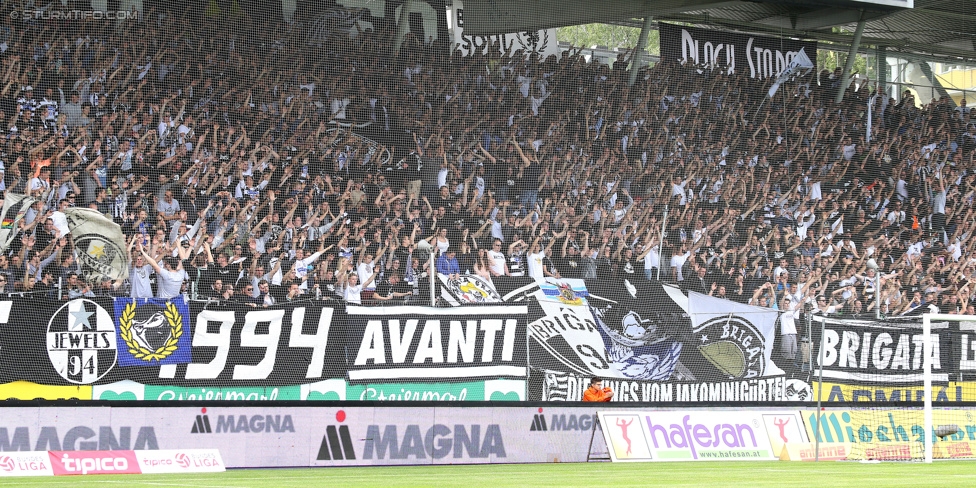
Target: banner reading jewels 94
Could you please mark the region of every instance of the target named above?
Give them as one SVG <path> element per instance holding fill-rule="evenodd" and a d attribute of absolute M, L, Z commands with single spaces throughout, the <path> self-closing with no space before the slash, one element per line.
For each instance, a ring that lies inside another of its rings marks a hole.
<path fill-rule="evenodd" d="M 92 298 L 64 302 L 42 299 L 12 299 L 0 302 L 0 319 L 7 319 L 8 325 L 0 328 L 0 384 L 24 382 L 42 387 L 53 387 L 115 384 L 126 381 L 141 385 L 174 385 L 173 396 L 202 394 L 205 398 L 212 389 L 297 385 L 346 376 L 345 339 L 341 331 L 345 312 L 341 304 L 304 303 L 257 309 L 241 305 L 215 305 L 196 302 L 188 304 L 180 299 L 169 301 Z M 64 392 L 36 391 L 31 398 L 77 398 L 92 397 L 90 392 Z"/>

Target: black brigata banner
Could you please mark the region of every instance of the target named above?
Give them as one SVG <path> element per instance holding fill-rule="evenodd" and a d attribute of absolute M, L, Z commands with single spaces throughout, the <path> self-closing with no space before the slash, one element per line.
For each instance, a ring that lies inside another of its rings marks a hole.
<path fill-rule="evenodd" d="M 920 383 L 923 379 L 923 329 L 917 318 L 904 321 L 843 320 L 814 316 L 812 331 L 815 345 L 823 343 L 822 355 L 814 348 L 815 358 L 823 357 L 824 378 L 849 383 L 891 384 Z M 933 361 L 932 372 L 934 381 L 941 383 L 958 378 L 958 374 L 971 373 L 976 364 L 965 359 L 972 357 L 971 342 L 972 333 L 966 333 L 964 329 L 972 324 L 953 322 L 932 322 Z M 822 322 L 823 340 L 820 335 Z"/>
<path fill-rule="evenodd" d="M 774 77 L 784 70 L 795 55 L 803 48 L 810 59 L 816 59 L 817 43 L 805 41 L 759 36 L 673 25 L 660 23 L 660 43 L 661 57 L 663 61 L 683 62 L 698 65 L 708 65 L 725 69 L 727 73 L 737 73 L 747 75 L 751 78 L 760 80 Z"/>

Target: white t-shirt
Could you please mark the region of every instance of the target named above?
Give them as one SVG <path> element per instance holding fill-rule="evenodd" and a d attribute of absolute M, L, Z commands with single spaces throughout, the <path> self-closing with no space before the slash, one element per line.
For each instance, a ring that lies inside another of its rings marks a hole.
<path fill-rule="evenodd" d="M 368 263 L 360 262 L 357 267 L 357 274 L 359 278 L 359 284 L 364 283 L 374 274 L 374 270 L 375 266 L 374 263 Z M 371 282 L 369 289 L 375 289 L 375 285 Z M 360 286 L 361 289 L 361 285 L 356 285 Z"/>
<path fill-rule="evenodd" d="M 528 275 L 538 281 L 541 281 L 545 279 L 543 261 L 545 259 L 545 255 L 543 251 L 534 254 L 530 254 L 527 256 L 528 266 Z"/>
<path fill-rule="evenodd" d="M 56 211 L 51 214 L 51 219 L 55 228 L 59 230 L 61 238 L 67 236 L 70 232 L 67 222 L 67 217 L 62 211 Z"/>
<path fill-rule="evenodd" d="M 647 253 L 644 259 L 644 269 L 652 269 L 660 267 L 660 256 L 658 252 L 658 248 L 655 246 Z"/>
<path fill-rule="evenodd" d="M 153 294 L 150 280 L 150 276 L 155 272 L 150 265 L 145 265 L 141 267 L 132 266 L 130 272 L 130 277 L 131 291 L 130 296 L 134 298 L 152 298 Z"/>
<path fill-rule="evenodd" d="M 160 298 L 172 298 L 180 295 L 183 281 L 188 278 L 184 270 L 171 271 L 162 268 L 157 274 L 158 280 L 158 292 L 157 296 Z"/>
<path fill-rule="evenodd" d="M 810 200 L 815 201 L 822 200 L 822 193 L 821 182 L 817 181 L 810 185 Z"/>
<path fill-rule="evenodd" d="M 504 254 L 498 251 L 490 250 L 488 253 L 489 258 L 491 261 L 490 269 L 495 273 L 501 275 L 505 275 L 505 268 L 506 258 Z"/>
<path fill-rule="evenodd" d="M 301 281 L 299 287 L 304 290 L 307 289 L 307 281 L 302 281 L 308 273 L 308 267 L 319 257 L 321 253 L 317 252 L 309 256 L 308 256 L 301 260 L 296 260 L 294 266 L 296 278 Z"/>
<path fill-rule="evenodd" d="M 799 318 L 800 310 L 788 310 L 781 313 L 780 319 L 781 325 L 781 335 L 791 334 L 796 335 L 797 331 L 795 324 L 796 320 Z"/>
<path fill-rule="evenodd" d="M 171 217 L 180 211 L 180 205 L 178 201 L 174 198 L 171 202 L 167 202 L 161 198 L 157 204 L 157 211 L 161 213 L 167 217 Z M 172 220 L 168 222 L 170 223 L 169 227 L 171 228 L 179 224 L 176 220 Z"/>
<path fill-rule="evenodd" d="M 343 299 L 348 303 L 356 304 L 361 306 L 361 297 L 362 285 L 356 284 L 358 285 L 352 286 L 347 284 L 343 289 L 342 292 Z"/>
<path fill-rule="evenodd" d="M 856 153 L 856 144 L 849 145 L 842 146 L 843 157 L 846 161 L 850 161 Z"/>
<path fill-rule="evenodd" d="M 681 196 L 679 204 L 683 206 L 687 203 L 687 194 L 685 190 L 685 184 L 683 183 L 681 184 L 672 184 L 672 191 L 671 196 Z"/>
<path fill-rule="evenodd" d="M 670 263 L 671 267 L 676 269 L 677 281 L 683 281 L 684 277 L 683 278 L 682 270 L 683 266 L 687 260 L 690 256 L 691 252 L 687 252 L 684 254 L 679 254 L 672 256 Z"/>
<path fill-rule="evenodd" d="M 36 177 L 31 179 L 30 184 L 30 191 L 32 192 L 40 190 L 46 190 L 49 186 L 49 182 L 38 177 Z"/>

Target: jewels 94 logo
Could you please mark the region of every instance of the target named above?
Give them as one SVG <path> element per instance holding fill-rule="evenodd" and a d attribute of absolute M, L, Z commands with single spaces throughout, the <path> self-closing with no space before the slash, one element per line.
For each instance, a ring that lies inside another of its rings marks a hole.
<path fill-rule="evenodd" d="M 116 365 L 117 347 L 115 327 L 111 315 L 94 301 L 83 299 L 76 299 L 68 302 L 55 312 L 49 322 L 47 333 L 47 349 L 51 363 L 60 376 L 73 384 L 91 384 L 105 376 Z"/>
<path fill-rule="evenodd" d="M 489 282 L 477 275 L 462 275 L 455 279 L 447 279 L 446 284 L 449 291 L 463 303 L 492 303 L 504 301 L 495 289 Z"/>

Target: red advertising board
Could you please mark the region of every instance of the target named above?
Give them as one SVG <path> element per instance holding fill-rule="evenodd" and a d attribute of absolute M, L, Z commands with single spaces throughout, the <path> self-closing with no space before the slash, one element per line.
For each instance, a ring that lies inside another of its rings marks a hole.
<path fill-rule="evenodd" d="M 225 471 L 225 465 L 217 449 L 181 449 L 177 450 L 147 450 L 69 451 L 0 452 L 0 477 L 17 476 L 87 475 L 106 474 L 148 474 L 167 473 L 220 472 Z"/>
<path fill-rule="evenodd" d="M 134 451 L 119 450 L 117 451 L 48 451 L 49 458 L 55 475 L 79 475 L 102 474 L 140 474 L 141 470 Z"/>

